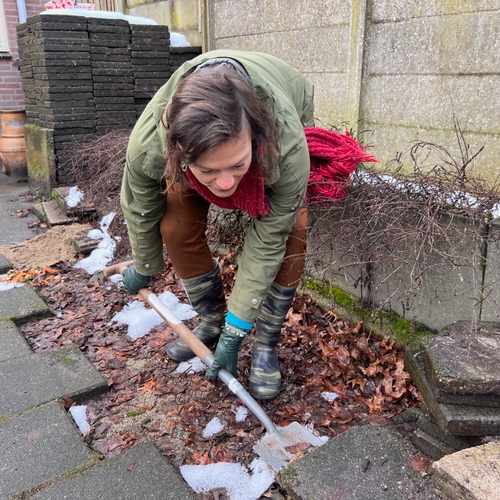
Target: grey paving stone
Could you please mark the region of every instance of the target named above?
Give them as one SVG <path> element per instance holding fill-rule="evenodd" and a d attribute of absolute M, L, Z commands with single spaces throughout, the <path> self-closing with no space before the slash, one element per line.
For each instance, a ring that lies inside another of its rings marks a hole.
<path fill-rule="evenodd" d="M 18 325 L 23 324 L 35 318 L 46 317 L 50 315 L 50 309 L 31 286 L 27 285 L 21 287 L 0 291 L 0 318 L 12 320 Z"/>
<path fill-rule="evenodd" d="M 436 422 L 445 434 L 456 436 L 493 436 L 500 435 L 500 408 L 464 405 L 441 403 L 437 402 L 434 396 L 432 385 L 426 377 L 422 352 L 405 351 L 405 368 L 409 373 L 420 392 L 432 415 Z"/>
<path fill-rule="evenodd" d="M 430 382 L 443 392 L 458 395 L 500 396 L 500 323 L 490 322 L 480 322 L 474 326 L 469 322 L 462 321 L 454 324 L 436 336 L 422 341 L 426 351 L 425 363 L 427 376 Z"/>
<path fill-rule="evenodd" d="M 17 217 L 17 210 L 27 210 L 30 206 L 30 202 L 27 196 L 28 192 L 28 184 L 23 183 L 9 184 L 9 177 L 0 171 L 0 246 L 6 244 L 17 243 L 24 241 L 37 235 L 36 230 L 28 228 L 28 224 L 36 222 L 36 218 L 33 214 L 29 214 L 25 217 Z"/>
<path fill-rule="evenodd" d="M 30 347 L 13 322 L 7 320 L 3 322 L 0 318 L 0 362 L 9 359 L 15 358 L 29 354 L 32 352 Z"/>
<path fill-rule="evenodd" d="M 20 412 L 39 404 L 43 404 L 55 399 L 67 396 L 78 402 L 98 395 L 107 391 L 108 387 L 106 380 L 76 346 L 71 345 L 49 351 L 42 354 L 31 354 L 23 357 L 0 362 L 0 418 Z"/>
<path fill-rule="evenodd" d="M 364 425 L 349 429 L 322 446 L 290 463 L 281 471 L 278 480 L 292 498 L 299 499 L 329 500 L 334 499 L 359 500 L 396 500 L 421 499 L 430 500 L 437 499 L 432 482 L 411 469 L 410 462 L 413 457 L 398 432 L 393 426 L 377 427 Z"/>
<path fill-rule="evenodd" d="M 0 422 L 0 440 L 2 452 L 0 454 L 0 500 L 10 499 L 15 495 L 57 477 L 74 469 L 91 463 L 96 460 L 94 455 L 83 442 L 80 434 L 62 406 L 57 402 L 52 402 L 11 419 Z"/>
<path fill-rule="evenodd" d="M 146 443 L 135 447 L 107 461 L 103 461 L 92 468 L 40 491 L 32 498 L 38 500 L 60 500 L 65 499 L 98 500 L 168 500 L 195 500 L 197 497 L 175 470 L 162 456 L 156 447 L 151 443 Z"/>

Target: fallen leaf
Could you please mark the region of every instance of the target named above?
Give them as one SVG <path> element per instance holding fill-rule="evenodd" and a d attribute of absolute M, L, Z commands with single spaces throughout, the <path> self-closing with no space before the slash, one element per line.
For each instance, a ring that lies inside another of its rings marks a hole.
<path fill-rule="evenodd" d="M 285 450 L 292 454 L 295 454 L 301 451 L 303 451 L 307 449 L 311 446 L 309 443 L 301 442 L 293 445 L 285 446 Z"/>
<path fill-rule="evenodd" d="M 418 472 L 429 473 L 430 469 L 431 464 L 432 465 L 433 461 L 434 460 L 429 457 L 423 456 L 418 455 L 420 456 L 416 456 L 410 461 L 410 466 L 414 471 Z"/>

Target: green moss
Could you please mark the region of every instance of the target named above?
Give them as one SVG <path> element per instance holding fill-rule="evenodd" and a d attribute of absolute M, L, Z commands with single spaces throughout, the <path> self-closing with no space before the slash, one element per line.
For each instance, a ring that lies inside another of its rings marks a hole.
<path fill-rule="evenodd" d="M 52 359 L 54 363 L 58 363 L 71 366 L 78 364 L 78 359 L 76 356 L 75 349 L 71 346 L 63 347 L 53 351 L 50 354 Z"/>
<path fill-rule="evenodd" d="M 434 333 L 423 325 L 413 323 L 399 316 L 395 312 L 369 308 L 358 298 L 324 280 L 308 278 L 305 282 L 305 293 L 311 292 L 312 297 L 317 301 L 320 306 L 333 307 L 334 311 L 341 316 L 354 322 L 363 321 L 366 330 L 381 337 L 388 336 L 394 341 L 404 346 L 418 347 L 421 339 Z M 323 305 L 321 299 L 325 299 Z"/>
<path fill-rule="evenodd" d="M 296 470 L 292 467 L 288 466 L 281 472 L 281 476 L 283 480 L 287 483 L 291 483 L 296 485 L 300 484 L 298 479 Z"/>
<path fill-rule="evenodd" d="M 129 417 L 135 417 L 143 414 L 144 412 L 145 414 L 145 410 L 132 410 L 134 411 L 130 411 L 126 412 L 126 416 Z"/>

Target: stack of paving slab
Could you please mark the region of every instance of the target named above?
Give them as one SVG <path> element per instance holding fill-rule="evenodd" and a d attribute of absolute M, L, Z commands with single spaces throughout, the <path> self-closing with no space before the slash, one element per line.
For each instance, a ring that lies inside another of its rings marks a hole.
<path fill-rule="evenodd" d="M 131 41 L 130 27 L 128 21 L 116 19 L 88 18 L 88 32 L 89 38 L 96 113 L 96 131 L 98 135 L 103 135 L 117 129 L 127 129 L 132 127 L 137 119 L 134 106 L 134 80 L 132 68 L 130 47 Z"/>
<path fill-rule="evenodd" d="M 21 66 L 22 83 L 26 101 L 26 113 L 29 124 L 52 130 L 54 152 L 58 157 L 62 156 L 64 150 L 78 142 L 87 140 L 93 136 L 96 124 L 92 72 L 90 64 L 90 46 L 87 31 L 86 18 L 77 16 L 39 16 L 31 17 L 17 28 Z M 58 182 L 65 182 L 63 172 Z"/>
<path fill-rule="evenodd" d="M 185 62 L 194 58 L 202 53 L 202 47 L 196 46 L 189 46 L 187 47 L 171 47 L 170 52 L 170 65 L 172 73 L 176 70 Z"/>
<path fill-rule="evenodd" d="M 464 449 L 479 445 L 500 435 L 500 323 L 481 322 L 474 325 L 468 322 L 458 322 L 434 337 L 424 340 L 420 350 L 409 351 L 405 352 L 405 367 L 411 375 L 425 402 L 423 413 L 413 437 L 413 443 L 426 454 L 437 459 Z"/>
<path fill-rule="evenodd" d="M 167 26 L 153 25 L 130 25 L 131 40 L 130 49 L 131 61 L 134 77 L 134 84 L 135 106 L 137 118 L 141 115 L 147 104 L 159 88 L 163 86 L 168 80 L 172 73 L 170 65 L 170 33 Z"/>
<path fill-rule="evenodd" d="M 67 15 L 38 14 L 17 26 L 22 82 L 25 98 L 28 123 L 31 127 L 26 142 L 29 157 L 37 161 L 28 161 L 28 171 L 31 185 L 40 188 L 45 197 L 55 185 L 70 185 L 76 182 L 72 159 L 77 153 L 78 145 L 117 129 L 131 129 L 151 98 L 179 65 L 201 53 L 201 47 L 187 47 L 173 52 L 171 63 L 169 30 L 167 26 L 129 24 L 127 20 Z"/>

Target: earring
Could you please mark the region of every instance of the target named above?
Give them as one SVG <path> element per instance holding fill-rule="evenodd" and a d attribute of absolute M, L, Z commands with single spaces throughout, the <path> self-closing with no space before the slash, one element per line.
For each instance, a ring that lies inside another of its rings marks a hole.
<path fill-rule="evenodd" d="M 186 172 L 188 167 L 187 163 L 183 161 L 182 163 L 181 161 L 180 167 L 182 172 Z"/>

